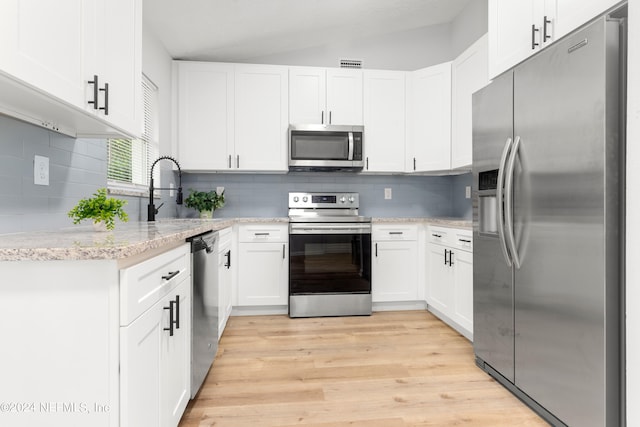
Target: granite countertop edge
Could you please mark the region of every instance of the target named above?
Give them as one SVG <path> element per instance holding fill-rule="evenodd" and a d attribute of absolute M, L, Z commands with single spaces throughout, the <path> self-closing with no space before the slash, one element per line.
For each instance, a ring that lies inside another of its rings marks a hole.
<path fill-rule="evenodd" d="M 0 261 L 44 261 L 67 260 L 114 260 L 123 259 L 177 243 L 202 233 L 223 229 L 238 224 L 263 223 L 289 223 L 288 217 L 262 218 L 258 217 L 204 220 L 200 219 L 174 219 L 160 220 L 154 223 L 140 222 L 117 224 L 115 231 L 95 232 L 91 226 L 76 226 L 54 231 L 39 231 L 0 235 Z M 424 223 L 459 228 L 471 228 L 471 221 L 454 218 L 396 217 L 385 217 L 383 218 L 372 218 L 372 223 Z"/>

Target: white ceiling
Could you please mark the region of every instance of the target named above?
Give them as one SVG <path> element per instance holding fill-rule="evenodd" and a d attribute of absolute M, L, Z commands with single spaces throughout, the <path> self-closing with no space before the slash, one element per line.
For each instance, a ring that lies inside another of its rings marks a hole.
<path fill-rule="evenodd" d="M 347 40 L 381 35 L 451 22 L 471 0 L 144 0 L 143 6 L 144 24 L 164 45 L 174 59 L 222 61 L 241 61 L 249 58 L 304 49 Z"/>

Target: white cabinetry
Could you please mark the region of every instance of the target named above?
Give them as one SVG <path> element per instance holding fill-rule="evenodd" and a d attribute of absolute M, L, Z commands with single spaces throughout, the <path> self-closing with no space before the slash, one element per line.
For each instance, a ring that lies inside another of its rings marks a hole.
<path fill-rule="evenodd" d="M 452 76 L 451 155 L 451 169 L 470 168 L 472 160 L 472 94 L 489 83 L 488 74 L 488 36 L 484 35 L 453 61 L 452 66 Z"/>
<path fill-rule="evenodd" d="M 174 72 L 177 77 L 176 127 L 178 144 L 177 157 L 183 170 L 230 170 L 234 151 L 234 64 L 180 61 L 174 61 Z"/>
<path fill-rule="evenodd" d="M 287 157 L 288 101 L 288 68 L 279 66 L 235 64 L 235 126 L 234 130 L 235 140 L 235 157 L 233 161 L 235 169 L 254 171 L 288 171 Z"/>
<path fill-rule="evenodd" d="M 177 155 L 184 170 L 203 171 L 287 171 L 288 87 L 287 68 L 277 66 L 174 61 L 177 89 L 175 94 L 176 106 L 174 113 L 176 128 Z"/>
<path fill-rule="evenodd" d="M 139 135 L 141 131 L 142 106 L 141 97 L 141 53 L 142 29 L 141 0 L 89 0 L 85 1 L 67 0 L 52 2 L 32 0 L 6 0 L 0 6 L 0 70 L 6 78 L 24 86 L 22 93 L 14 86 L 8 86 L 1 106 L 4 111 L 23 119 L 39 120 L 56 130 L 63 128 L 68 133 L 100 133 L 105 126 L 87 121 L 86 114 L 98 116 L 103 123 L 108 123 L 131 135 Z M 41 95 L 40 103 L 31 106 L 19 97 L 21 93 L 32 103 Z"/>
<path fill-rule="evenodd" d="M 286 306 L 288 302 L 288 224 L 243 224 L 238 227 L 239 252 L 238 257 L 238 302 L 240 306 Z"/>
<path fill-rule="evenodd" d="M 407 110 L 406 161 L 406 172 L 417 172 L 449 170 L 451 166 L 451 61 L 408 73 L 407 78 Z"/>
<path fill-rule="evenodd" d="M 471 231 L 451 228 L 430 226 L 427 235 L 428 270 L 427 275 L 427 302 L 429 309 L 442 319 L 468 338 L 472 340 L 473 332 L 473 276 L 472 235 Z"/>
<path fill-rule="evenodd" d="M 405 72 L 395 71 L 365 70 L 364 75 L 364 112 L 365 140 L 364 144 L 366 157 L 365 166 L 365 171 L 372 172 L 404 172 L 405 168 L 405 91 Z"/>
<path fill-rule="evenodd" d="M 120 366 L 121 426 L 157 425 L 176 427 L 190 398 L 191 281 L 189 245 L 184 245 L 175 249 L 120 271 L 121 293 L 121 331 Z"/>
<path fill-rule="evenodd" d="M 527 0 L 515 2 L 511 0 L 489 0 L 488 9 L 489 45 L 489 75 L 491 79 L 517 64 L 547 45 L 567 34 L 616 4 L 619 0 Z"/>
<path fill-rule="evenodd" d="M 315 67 L 289 67 L 289 93 L 290 123 L 294 124 L 361 125 L 363 121 L 362 82 L 362 71 L 350 69 L 330 69 Z"/>
<path fill-rule="evenodd" d="M 219 231 L 218 277 L 219 295 L 218 328 L 218 339 L 222 336 L 232 309 L 232 295 L 233 291 L 232 272 L 232 262 L 235 262 L 235 256 L 232 255 L 232 228 L 230 227 Z"/>
<path fill-rule="evenodd" d="M 398 225 L 374 224 L 372 228 L 373 259 L 372 266 L 372 302 L 413 301 L 418 300 L 418 270 L 419 266 L 418 259 L 418 225 Z"/>

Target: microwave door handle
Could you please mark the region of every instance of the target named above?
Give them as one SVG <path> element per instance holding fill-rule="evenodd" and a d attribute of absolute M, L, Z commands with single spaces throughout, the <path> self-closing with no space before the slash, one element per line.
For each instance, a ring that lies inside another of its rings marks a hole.
<path fill-rule="evenodd" d="M 353 132 L 348 132 L 348 139 L 349 143 L 348 148 L 348 160 L 353 160 L 354 150 L 354 143 Z"/>

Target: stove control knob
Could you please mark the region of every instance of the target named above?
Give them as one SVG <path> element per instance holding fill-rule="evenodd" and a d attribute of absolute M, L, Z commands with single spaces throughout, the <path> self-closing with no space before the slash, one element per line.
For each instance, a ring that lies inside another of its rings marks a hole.
<path fill-rule="evenodd" d="M 350 196 L 349 199 L 348 199 L 350 203 L 354 203 L 355 199 L 355 198 L 354 196 Z"/>
<path fill-rule="evenodd" d="M 340 202 L 343 203 L 347 202 L 346 201 L 346 199 L 344 196 L 340 198 Z"/>
<path fill-rule="evenodd" d="M 306 202 L 308 201 L 308 197 L 307 196 L 303 196 L 303 200 L 302 198 L 303 202 L 307 203 Z"/>
<path fill-rule="evenodd" d="M 298 196 L 294 196 L 293 199 L 293 201 L 297 203 L 299 201 L 299 197 Z"/>

